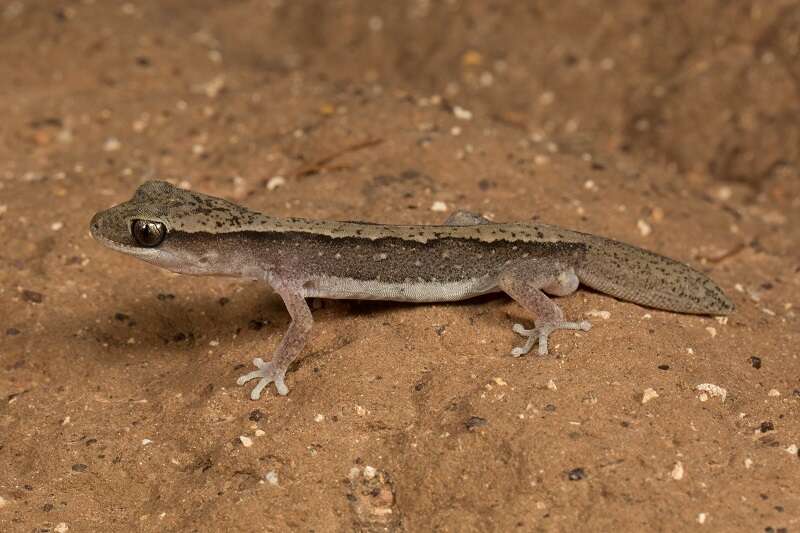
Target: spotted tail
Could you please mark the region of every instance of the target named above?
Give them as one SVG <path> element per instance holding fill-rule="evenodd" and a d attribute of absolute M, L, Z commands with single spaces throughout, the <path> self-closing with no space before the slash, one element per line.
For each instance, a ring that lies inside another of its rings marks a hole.
<path fill-rule="evenodd" d="M 710 278 L 680 262 L 618 241 L 587 235 L 587 250 L 584 260 L 576 272 L 581 282 L 594 289 L 618 298 L 645 306 L 672 311 L 695 314 L 726 315 L 734 310 L 734 304 Z"/>

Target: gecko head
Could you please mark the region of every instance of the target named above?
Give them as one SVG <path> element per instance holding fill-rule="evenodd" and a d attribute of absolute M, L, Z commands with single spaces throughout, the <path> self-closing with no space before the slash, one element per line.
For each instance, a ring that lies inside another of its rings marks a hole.
<path fill-rule="evenodd" d="M 173 271 L 190 274 L 217 274 L 219 253 L 213 243 L 221 233 L 236 227 L 231 218 L 240 225 L 247 220 L 244 214 L 255 215 L 246 209 L 221 199 L 181 189 L 163 181 L 148 181 L 139 187 L 131 199 L 94 215 L 90 223 L 90 232 L 97 241 L 110 248 Z"/>

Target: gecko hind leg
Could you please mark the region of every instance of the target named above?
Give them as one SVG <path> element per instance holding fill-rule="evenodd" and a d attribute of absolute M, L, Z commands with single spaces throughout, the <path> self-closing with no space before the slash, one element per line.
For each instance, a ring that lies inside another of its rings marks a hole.
<path fill-rule="evenodd" d="M 551 294 L 566 295 L 577 289 L 578 280 L 571 268 L 561 268 L 557 265 L 542 265 L 536 262 L 531 262 L 504 273 L 500 278 L 499 283 L 500 288 L 529 311 L 535 314 L 534 328 L 526 329 L 520 324 L 514 324 L 513 331 L 528 338 L 523 346 L 513 348 L 510 355 L 517 357 L 527 354 L 537 342 L 538 352 L 542 356 L 548 354 L 548 339 L 550 334 L 559 329 L 588 331 L 592 325 L 587 321 L 572 322 L 564 320 L 563 310 L 543 293 L 542 289 Z"/>

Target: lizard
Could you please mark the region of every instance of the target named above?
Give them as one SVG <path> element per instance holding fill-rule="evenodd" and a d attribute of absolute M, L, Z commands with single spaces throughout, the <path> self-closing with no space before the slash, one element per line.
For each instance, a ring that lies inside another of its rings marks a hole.
<path fill-rule="evenodd" d="M 271 382 L 281 396 L 290 392 L 284 380 L 288 368 L 308 343 L 314 319 L 305 298 L 364 299 L 416 302 L 458 301 L 493 292 L 504 292 L 535 317 L 532 329 L 514 323 L 512 330 L 526 339 L 523 345 L 510 350 L 513 357 L 527 354 L 537 343 L 540 356 L 548 353 L 548 336 L 556 330 L 590 330 L 589 321 L 567 321 L 561 308 L 546 295 L 565 296 L 575 292 L 580 283 L 607 295 L 648 307 L 687 314 L 726 315 L 734 311 L 734 304 L 708 276 L 682 263 L 635 246 L 595 235 L 539 223 L 496 223 L 468 211 L 456 211 L 441 225 L 398 225 L 272 217 L 223 199 L 180 188 L 163 181 L 148 181 L 139 186 L 131 199 L 95 214 L 90 223 L 91 236 L 105 246 L 175 272 L 194 275 L 221 275 L 266 281 L 283 300 L 291 321 L 270 362 L 254 358 L 255 370 L 238 378 L 239 385 L 258 379 L 249 396 L 256 401 Z"/>

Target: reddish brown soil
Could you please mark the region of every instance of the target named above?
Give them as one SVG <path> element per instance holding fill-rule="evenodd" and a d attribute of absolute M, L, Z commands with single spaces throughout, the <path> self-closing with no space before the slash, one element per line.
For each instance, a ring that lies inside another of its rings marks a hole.
<path fill-rule="evenodd" d="M 800 303 L 800 3 L 793 1 L 356 2 L 352 1 L 130 2 L 14 0 L 0 7 L 0 531 L 453 531 L 624 530 L 795 531 L 800 529 L 800 327 L 796 308 Z M 513 322 L 533 319 L 511 300 L 500 296 L 447 305 L 318 301 L 313 341 L 288 375 L 289 397 L 269 393 L 256 403 L 234 382 L 256 356 L 270 357 L 289 321 L 281 301 L 267 286 L 237 280 L 176 276 L 104 248 L 92 240 L 86 228 L 93 212 L 128 198 L 139 183 L 156 176 L 278 215 L 404 223 L 438 223 L 448 214 L 432 210 L 435 201 L 492 215 L 497 220 L 540 220 L 614 237 L 678 258 L 706 271 L 733 297 L 738 309 L 727 321 L 649 310 L 584 289 L 559 301 L 568 316 L 593 320 L 590 333 L 556 333 L 550 357 L 510 358 Z M 703 383 L 725 388 L 725 399 L 696 390 Z M 659 395 L 642 403 L 647 388 Z"/>

